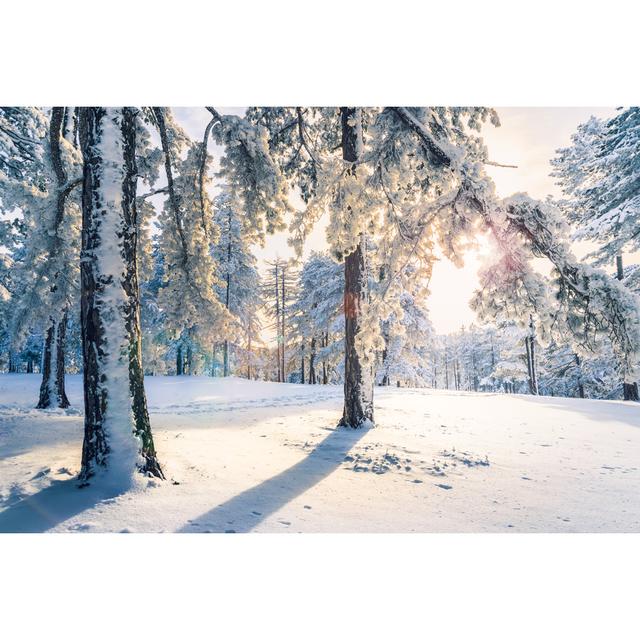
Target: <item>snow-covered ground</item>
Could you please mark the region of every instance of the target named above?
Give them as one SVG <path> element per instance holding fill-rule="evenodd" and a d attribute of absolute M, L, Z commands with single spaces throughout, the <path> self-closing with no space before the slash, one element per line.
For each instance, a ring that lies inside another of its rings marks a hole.
<path fill-rule="evenodd" d="M 376 388 L 376 428 L 356 431 L 333 428 L 341 412 L 342 388 L 189 377 L 149 377 L 146 383 L 155 441 L 168 481 L 145 480 L 140 486 L 119 495 L 108 495 L 93 487 L 78 490 L 74 477 L 79 468 L 82 439 L 81 377 L 68 376 L 69 410 L 34 410 L 40 379 L 38 375 L 0 375 L 0 531 L 257 532 L 556 532 L 640 531 L 640 407 L 629 403 L 492 394 L 473 394 L 398 388 Z"/>

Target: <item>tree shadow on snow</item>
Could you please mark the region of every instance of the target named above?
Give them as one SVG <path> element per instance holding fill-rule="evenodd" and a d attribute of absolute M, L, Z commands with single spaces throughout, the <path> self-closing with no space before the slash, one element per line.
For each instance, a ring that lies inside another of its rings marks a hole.
<path fill-rule="evenodd" d="M 79 490 L 77 479 L 73 478 L 67 480 L 55 481 L 49 486 L 32 495 L 22 499 L 0 512 L 0 533 L 40 533 L 48 531 L 68 519 L 94 506 L 103 500 L 115 497 L 121 493 L 120 491 L 90 486 Z"/>
<path fill-rule="evenodd" d="M 356 443 L 367 433 L 367 429 L 336 428 L 311 451 L 306 458 L 275 476 L 243 492 L 186 524 L 178 532 L 182 533 L 219 532 L 245 533 L 250 531 L 272 514 L 329 475 L 340 466 L 347 454 Z"/>

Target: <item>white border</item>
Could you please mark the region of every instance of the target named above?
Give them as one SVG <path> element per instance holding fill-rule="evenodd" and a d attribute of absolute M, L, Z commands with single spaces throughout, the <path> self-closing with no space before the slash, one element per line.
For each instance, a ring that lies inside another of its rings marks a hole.
<path fill-rule="evenodd" d="M 172 3 L 144 0 L 24 2 L 2 6 L 2 72 L 0 76 L 0 104 L 146 104 L 234 106 L 252 104 L 488 104 L 500 106 L 605 106 L 640 102 L 637 75 L 637 23 L 631 3 L 613 0 L 604 3 L 539 0 L 535 3 L 491 0 L 426 3 L 392 0 L 386 2 L 343 0 L 204 3 L 188 0 Z M 375 638 L 403 637 L 492 638 L 620 638 L 636 632 L 637 535 L 564 535 L 412 535 L 74 536 L 68 535 L 0 536 L 0 628 L 4 637 L 89 638 Z"/>

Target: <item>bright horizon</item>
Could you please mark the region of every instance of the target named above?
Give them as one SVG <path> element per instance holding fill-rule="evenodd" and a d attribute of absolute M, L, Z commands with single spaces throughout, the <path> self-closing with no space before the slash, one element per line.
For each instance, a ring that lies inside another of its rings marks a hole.
<path fill-rule="evenodd" d="M 568 145 L 578 125 L 593 116 L 608 117 L 615 113 L 614 107 L 497 107 L 502 126 L 495 127 L 487 123 L 481 131 L 492 161 L 503 164 L 516 165 L 517 169 L 487 166 L 487 173 L 494 180 L 498 197 L 506 197 L 518 192 L 526 192 L 534 198 L 543 199 L 550 195 L 556 197 L 562 195 L 550 174 L 550 162 L 558 148 Z M 431 293 L 427 305 L 432 323 L 438 334 L 451 333 L 476 321 L 475 313 L 469 308 L 469 301 L 478 284 L 478 271 L 481 265 L 481 256 L 471 250 L 465 257 L 463 267 L 459 268 L 446 259 L 439 260 L 434 266 L 430 289 Z M 265 261 L 278 257 L 285 258 L 294 257 L 294 250 L 287 244 L 288 230 L 267 237 L 264 247 L 255 247 L 254 251 L 262 272 Z M 200 139 L 210 118 L 205 108 L 175 108 L 176 118 L 194 139 Z M 325 236 L 326 220 L 321 220 L 307 240 L 304 252 L 305 258 L 313 250 L 323 251 L 327 248 Z M 226 113 L 244 114 L 244 107 L 220 109 Z"/>

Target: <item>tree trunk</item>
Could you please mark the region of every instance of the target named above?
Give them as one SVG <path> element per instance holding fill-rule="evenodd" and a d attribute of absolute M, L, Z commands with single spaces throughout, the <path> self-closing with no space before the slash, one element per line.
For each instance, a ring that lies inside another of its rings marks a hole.
<path fill-rule="evenodd" d="M 536 365 L 535 348 L 535 331 L 533 318 L 530 318 L 529 329 L 529 334 L 525 339 L 529 390 L 532 395 L 539 395 L 539 390 L 538 386 Z"/>
<path fill-rule="evenodd" d="M 231 281 L 230 268 L 230 264 L 232 248 L 231 243 L 231 210 L 229 207 L 228 220 L 228 231 L 227 254 L 226 292 L 225 295 L 225 305 L 228 311 L 230 304 L 230 285 Z M 228 339 L 225 339 L 223 349 L 223 377 L 229 377 L 229 343 Z"/>
<path fill-rule="evenodd" d="M 65 385 L 65 343 L 67 319 L 67 315 L 65 311 L 60 322 L 55 322 L 52 318 L 52 323 L 46 333 L 42 364 L 42 380 L 37 408 L 42 409 L 54 406 L 60 408 L 67 408 L 70 404 L 66 394 Z"/>
<path fill-rule="evenodd" d="M 280 320 L 280 315 L 279 298 L 280 300 L 278 275 L 279 273 L 278 265 L 276 262 L 275 267 L 275 299 L 276 331 L 277 353 L 278 382 L 283 382 L 282 368 L 281 351 Z"/>
<path fill-rule="evenodd" d="M 317 378 L 315 369 L 316 347 L 316 339 L 315 337 L 311 339 L 311 350 L 309 358 L 309 384 L 317 384 Z"/>
<path fill-rule="evenodd" d="M 178 345 L 176 352 L 176 375 L 178 376 L 183 375 L 184 370 L 184 366 L 182 350 L 182 346 Z"/>
<path fill-rule="evenodd" d="M 225 339 L 223 346 L 223 376 L 228 378 L 229 374 L 229 341 Z"/>
<path fill-rule="evenodd" d="M 286 382 L 286 371 L 285 348 L 286 343 L 285 336 L 285 313 L 286 307 L 285 300 L 286 302 L 285 279 L 285 266 L 283 265 L 281 269 L 281 280 L 282 284 L 281 301 L 281 305 L 282 327 L 281 331 L 282 341 L 282 368 L 283 382 Z"/>
<path fill-rule="evenodd" d="M 251 381 L 251 367 L 252 356 L 251 333 L 249 330 L 247 340 L 247 379 Z"/>
<path fill-rule="evenodd" d="M 193 359 L 193 355 L 192 348 L 190 344 L 187 345 L 186 358 L 186 373 L 191 376 L 193 372 L 192 367 Z"/>
<path fill-rule="evenodd" d="M 345 336 L 344 409 L 340 425 L 355 428 L 372 425 L 374 420 L 373 409 L 373 378 L 372 365 L 365 362 L 362 354 L 357 351 L 356 338 L 361 329 L 361 305 L 368 297 L 368 284 L 365 239 L 361 236 L 355 250 L 345 258 L 345 285 L 344 296 Z M 362 146 L 362 133 L 359 109 L 341 106 L 342 146 L 343 159 L 347 162 L 353 163 L 358 160 Z M 351 166 L 347 172 L 355 172 L 355 167 Z"/>
<path fill-rule="evenodd" d="M 42 366 L 42 380 L 37 408 L 48 408 L 54 405 L 62 409 L 70 406 L 65 390 L 64 363 L 64 354 L 67 317 L 67 310 L 63 309 L 58 317 L 50 317 L 50 327 L 46 330 Z M 67 172 L 64 165 L 61 148 L 61 138 L 69 136 L 69 110 L 61 107 L 53 107 L 51 116 L 49 131 L 49 148 L 51 160 L 56 179 L 56 185 L 58 192 L 56 200 L 55 221 L 55 230 L 59 229 L 63 223 L 68 190 L 64 189 L 67 182 Z M 55 294 L 61 273 L 57 272 L 53 274 L 51 290 Z"/>
<path fill-rule="evenodd" d="M 584 385 L 582 381 L 582 374 L 581 361 L 579 355 L 574 353 L 576 365 L 578 369 L 579 374 L 578 387 L 578 394 L 580 398 L 584 399 L 585 397 Z"/>
<path fill-rule="evenodd" d="M 80 135 L 84 166 L 82 206 L 81 316 L 85 415 L 81 478 L 84 483 L 101 471 L 119 482 L 125 481 L 135 469 L 160 478 L 164 477 L 155 452 L 146 400 L 141 355 L 141 341 L 137 254 L 136 166 L 135 157 L 136 113 L 132 108 L 89 107 L 80 109 Z"/>
<path fill-rule="evenodd" d="M 323 383 L 325 386 L 328 382 L 327 369 L 326 365 L 326 361 L 323 359 L 322 363 L 323 375 Z M 324 348 L 328 347 L 328 332 L 325 332 L 324 341 Z"/>
<path fill-rule="evenodd" d="M 445 367 L 445 387 L 448 391 L 449 387 L 449 363 L 448 350 L 446 342 L 445 341 L 444 357 L 445 363 L 444 361 Z"/>

